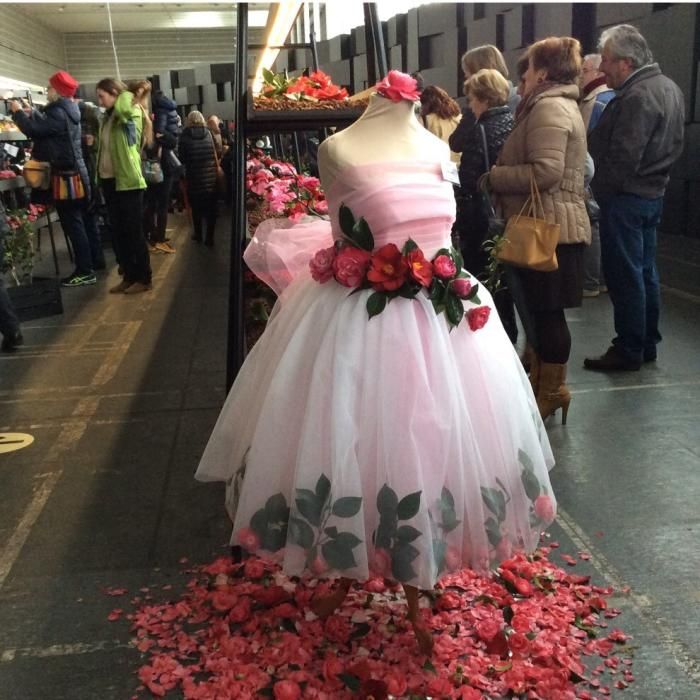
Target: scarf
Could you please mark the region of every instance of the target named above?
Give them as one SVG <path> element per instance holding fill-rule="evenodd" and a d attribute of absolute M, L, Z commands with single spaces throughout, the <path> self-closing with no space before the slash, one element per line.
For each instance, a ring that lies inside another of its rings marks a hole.
<path fill-rule="evenodd" d="M 584 98 L 589 95 L 592 91 L 601 86 L 606 85 L 606 79 L 605 75 L 595 79 L 588 83 L 583 89 L 582 93 L 582 97 Z"/>
<path fill-rule="evenodd" d="M 520 121 L 525 114 L 530 110 L 535 100 L 540 94 L 553 87 L 559 85 L 559 83 L 552 81 L 543 81 L 542 83 L 538 83 L 527 95 L 523 97 L 516 108 L 515 117 L 516 124 Z"/>

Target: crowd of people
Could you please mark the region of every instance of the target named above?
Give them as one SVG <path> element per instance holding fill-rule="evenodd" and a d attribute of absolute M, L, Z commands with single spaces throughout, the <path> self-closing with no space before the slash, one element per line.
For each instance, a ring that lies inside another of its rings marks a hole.
<path fill-rule="evenodd" d="M 659 341 L 659 284 L 655 261 L 656 234 L 671 166 L 684 150 L 684 98 L 679 88 L 660 71 L 642 34 L 632 25 L 619 25 L 602 32 L 598 53 L 583 56 L 580 43 L 571 37 L 551 37 L 532 44 L 517 63 L 517 88 L 511 83 L 503 56 L 495 46 L 487 45 L 469 50 L 462 59 L 468 105 L 456 118 L 456 103 L 440 88 L 425 87 L 422 114 L 424 125 L 460 155 L 455 236 L 468 270 L 483 278 L 489 260 L 483 245 L 490 232 L 483 194 L 486 189 L 504 220 L 521 212 L 534 185 L 540 193 L 545 220 L 560 225 L 556 270 L 547 272 L 505 265 L 505 285 L 495 293 L 495 305 L 512 343 L 517 341 L 516 307 L 528 340 L 523 357 L 543 418 L 562 408 L 564 421 L 571 397 L 565 379 L 572 344 L 564 310 L 582 305 L 582 298 L 609 292 L 614 311 L 615 336 L 610 347 L 602 356 L 585 359 L 584 368 L 599 371 L 639 370 L 643 363 L 656 360 Z"/>
<path fill-rule="evenodd" d="M 54 205 L 73 252 L 76 269 L 60 282 L 63 287 L 82 287 L 96 284 L 96 272 L 106 268 L 98 216 L 100 209 L 109 231 L 121 280 L 109 293 L 132 295 L 149 291 L 152 287 L 150 254 L 171 254 L 177 252 L 166 236 L 168 214 L 174 196 L 183 196 L 192 214 L 194 241 L 202 241 L 201 222 L 207 220 L 205 245 L 214 246 L 221 160 L 227 147 L 222 140 L 219 119 L 213 114 L 207 122 L 199 111 L 189 113 L 183 126 L 175 102 L 160 92 L 153 94 L 151 83 L 144 79 L 126 83 L 110 77 L 100 80 L 96 89 L 99 108 L 76 97 L 78 82 L 64 70 L 50 76 L 46 107 L 36 110 L 25 101 L 15 100 L 9 104 L 16 127 L 32 141 L 31 160 L 43 165 L 50 174 L 46 188 L 32 188 L 31 202 Z"/>

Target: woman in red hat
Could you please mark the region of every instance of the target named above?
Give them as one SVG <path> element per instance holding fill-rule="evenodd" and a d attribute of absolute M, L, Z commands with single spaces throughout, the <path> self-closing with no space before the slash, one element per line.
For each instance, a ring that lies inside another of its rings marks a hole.
<path fill-rule="evenodd" d="M 11 103 L 13 119 L 21 131 L 34 141 L 34 150 L 44 153 L 51 166 L 52 194 L 62 227 L 73 247 L 76 267 L 72 274 L 60 281 L 66 288 L 96 284 L 93 255 L 99 252 L 99 242 L 95 241 L 92 246 L 86 231 L 85 220 L 89 200 L 90 186 L 87 168 L 83 159 L 81 144 L 80 113 L 78 106 L 73 99 L 79 83 L 66 71 L 59 71 L 50 77 L 47 92 L 48 103 L 43 111 L 33 110 L 26 114 L 18 100 Z"/>

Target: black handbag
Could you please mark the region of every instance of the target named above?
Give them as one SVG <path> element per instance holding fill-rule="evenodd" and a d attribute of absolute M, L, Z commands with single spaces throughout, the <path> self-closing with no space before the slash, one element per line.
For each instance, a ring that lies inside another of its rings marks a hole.
<path fill-rule="evenodd" d="M 162 160 L 161 160 L 165 173 L 178 177 L 182 174 L 183 166 L 178 157 L 172 149 L 165 148 L 163 151 Z"/>
<path fill-rule="evenodd" d="M 482 177 L 479 182 L 479 188 L 481 196 L 481 203 L 488 222 L 488 230 L 487 237 L 492 240 L 495 236 L 499 236 L 504 232 L 506 223 L 505 220 L 497 215 L 491 199 L 490 191 L 487 186 L 488 177 Z M 485 131 L 483 124 L 478 124 L 482 140 L 485 168 L 485 175 L 487 176 L 490 171 L 490 164 L 488 154 L 488 148 Z"/>

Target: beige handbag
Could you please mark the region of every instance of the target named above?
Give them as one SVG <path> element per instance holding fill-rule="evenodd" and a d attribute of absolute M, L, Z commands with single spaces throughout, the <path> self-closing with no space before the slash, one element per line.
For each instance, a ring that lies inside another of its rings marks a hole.
<path fill-rule="evenodd" d="M 499 261 L 517 267 L 547 272 L 556 270 L 558 266 L 556 247 L 559 241 L 560 231 L 560 224 L 552 224 L 545 220 L 545 213 L 538 188 L 531 173 L 530 186 L 531 192 L 519 214 L 510 217 L 507 221 L 503 237 L 496 254 Z"/>
<path fill-rule="evenodd" d="M 27 185 L 33 189 L 42 190 L 48 190 L 50 187 L 50 163 L 30 159 L 24 165 L 22 174 Z"/>

